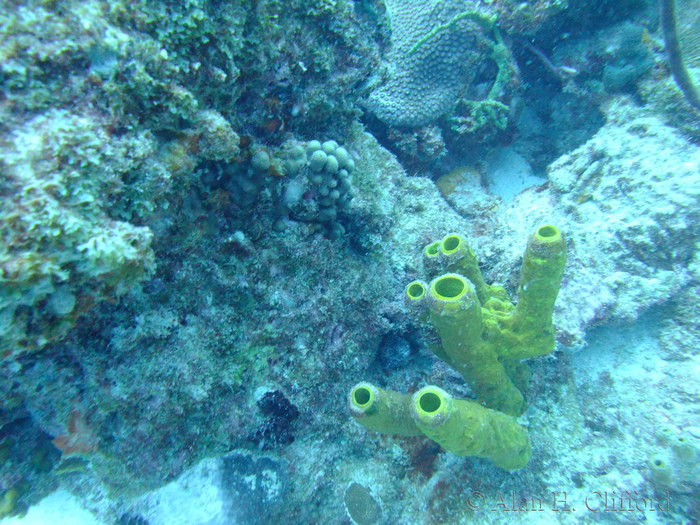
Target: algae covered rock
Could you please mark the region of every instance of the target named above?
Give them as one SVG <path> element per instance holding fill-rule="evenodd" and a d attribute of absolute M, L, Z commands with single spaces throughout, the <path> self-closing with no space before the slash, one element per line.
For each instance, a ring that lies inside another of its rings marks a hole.
<path fill-rule="evenodd" d="M 694 493 L 699 489 L 700 471 L 700 427 L 694 427 L 684 430 L 671 425 L 666 425 L 657 430 L 656 437 L 658 448 L 648 459 L 648 466 L 651 479 L 654 484 L 660 491 L 667 490 L 680 493 Z"/>
<path fill-rule="evenodd" d="M 14 132 L 14 144 L 6 149 L 2 158 L 4 176 L 0 183 L 4 197 L 0 203 L 0 231 L 4 241 L 0 250 L 0 347 L 5 356 L 16 355 L 27 349 L 39 348 L 65 334 L 77 317 L 105 299 L 119 297 L 139 281 L 149 276 L 156 266 L 151 246 L 152 234 L 149 228 L 118 219 L 110 210 L 121 191 L 126 168 L 114 150 L 126 150 L 134 144 L 116 141 L 111 148 L 104 147 L 108 140 L 104 127 L 90 116 L 73 114 L 60 110 L 53 110 L 32 118 Z"/>

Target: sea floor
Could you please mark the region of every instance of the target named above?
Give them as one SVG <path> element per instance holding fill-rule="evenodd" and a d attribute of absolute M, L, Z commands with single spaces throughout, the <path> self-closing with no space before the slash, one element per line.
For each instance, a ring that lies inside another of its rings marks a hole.
<path fill-rule="evenodd" d="M 698 463 L 685 465 L 664 433 L 672 432 L 698 439 L 698 381 L 700 366 L 696 355 L 683 355 L 669 348 L 669 340 L 678 335 L 673 308 L 665 307 L 649 312 L 633 324 L 600 326 L 592 330 L 588 345 L 579 349 L 562 348 L 553 356 L 534 363 L 532 403 L 523 420 L 529 427 L 534 453 L 532 462 L 525 470 L 507 474 L 482 460 L 438 453 L 430 475 L 417 474 L 395 475 L 412 447 L 393 438 L 382 438 L 370 461 L 348 455 L 342 458 L 332 452 L 344 443 L 318 444 L 304 438 L 286 449 L 281 458 L 260 453 L 272 461 L 297 461 L 296 473 L 286 477 L 287 493 L 306 493 L 318 480 L 304 475 L 312 463 L 322 462 L 325 470 L 316 470 L 338 486 L 327 494 L 342 500 L 345 489 L 344 505 L 332 500 L 314 514 L 329 523 L 350 523 L 351 511 L 359 523 L 628 523 L 673 524 L 692 523 L 698 509 L 692 490 Z M 128 515 L 140 516 L 151 525 L 265 523 L 264 518 L 251 518 L 250 511 L 265 503 L 256 484 L 265 479 L 269 485 L 264 489 L 277 508 L 300 503 L 298 498 L 273 497 L 280 489 L 270 468 L 266 477 L 254 472 L 232 482 L 223 458 L 208 458 L 181 475 L 177 480 L 128 504 Z M 115 510 L 109 500 L 90 497 L 87 510 L 78 498 L 61 489 L 31 508 L 25 517 L 4 520 L 2 525 L 86 525 L 110 523 L 97 518 Z M 370 488 L 367 501 L 349 501 L 347 487 L 354 483 Z M 669 476 L 650 467 L 656 457 L 668 462 Z M 300 523 L 305 523 L 304 512 L 296 510 Z M 348 441 L 356 440 L 360 432 L 349 435 Z M 327 456 L 314 458 L 316 452 Z"/>

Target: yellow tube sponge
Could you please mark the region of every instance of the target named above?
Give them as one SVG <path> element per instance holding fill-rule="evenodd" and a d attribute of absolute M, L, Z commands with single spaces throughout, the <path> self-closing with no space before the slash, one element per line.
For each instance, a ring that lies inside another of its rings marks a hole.
<path fill-rule="evenodd" d="M 405 290 L 405 299 L 408 304 L 420 301 L 426 296 L 427 290 L 427 285 L 423 281 L 417 280 L 408 284 Z"/>
<path fill-rule="evenodd" d="M 366 382 L 362 382 L 355 385 L 351 390 L 348 396 L 348 405 L 351 415 L 361 424 L 368 429 L 388 434 L 396 434 L 406 436 L 414 436 L 422 434 L 410 416 L 410 405 L 411 399 L 410 395 L 382 389 Z"/>
<path fill-rule="evenodd" d="M 523 359 L 541 356 L 550 353 L 555 347 L 555 336 L 552 318 L 556 299 L 561 285 L 566 259 L 566 241 L 560 230 L 554 226 L 545 225 L 538 228 L 530 237 L 524 257 L 521 270 L 518 293 L 518 301 L 514 311 L 509 317 L 499 320 L 503 340 L 499 348 L 499 354 L 508 359 Z"/>
<path fill-rule="evenodd" d="M 482 339 L 482 309 L 474 286 L 467 278 L 457 274 L 445 274 L 433 280 L 428 291 L 430 319 L 442 342 L 442 349 L 447 356 L 446 361 L 462 375 L 472 388 L 480 401 L 489 407 L 514 415 L 520 414 L 524 406 L 524 400 L 521 393 L 511 380 L 499 358 L 495 345 Z"/>
<path fill-rule="evenodd" d="M 429 285 L 419 279 L 409 283 L 405 290 L 404 302 L 423 322 L 432 324 L 441 344 L 434 344 L 432 335 L 428 343 L 435 354 L 462 375 L 477 397 L 476 401 L 455 399 L 437 386 L 425 387 L 412 396 L 384 390 L 368 383 L 360 383 L 351 390 L 348 399 L 351 414 L 366 428 L 380 432 L 410 436 L 423 434 L 454 454 L 488 458 L 501 468 L 513 470 L 525 467 L 533 454 L 527 432 L 514 418 L 526 409 L 522 392 L 527 388 L 530 371 L 524 359 L 545 355 L 555 348 L 555 337 L 552 317 L 566 262 L 566 244 L 563 234 L 554 225 L 539 226 L 530 237 L 521 268 L 517 306 L 514 306 L 503 287 L 485 283 L 475 255 L 461 236 L 452 234 L 424 248 L 425 267 L 433 274 L 441 264 L 448 272 L 433 279 Z"/>
<path fill-rule="evenodd" d="M 425 435 L 439 444 L 446 450 L 460 456 L 475 456 L 489 459 L 501 468 L 513 470 L 525 467 L 531 458 L 532 452 L 527 431 L 512 417 L 494 410 L 487 409 L 472 401 L 454 399 L 446 392 L 437 386 L 427 386 L 414 393 L 411 404 L 411 414 L 417 426 Z"/>
<path fill-rule="evenodd" d="M 483 306 L 490 298 L 495 297 L 501 300 L 508 300 L 507 293 L 502 287 L 498 286 L 488 285 L 484 280 L 476 256 L 471 248 L 462 236 L 455 234 L 451 234 L 444 237 L 439 245 L 440 253 L 447 262 L 447 271 L 465 276 L 474 284 L 479 300 Z"/>

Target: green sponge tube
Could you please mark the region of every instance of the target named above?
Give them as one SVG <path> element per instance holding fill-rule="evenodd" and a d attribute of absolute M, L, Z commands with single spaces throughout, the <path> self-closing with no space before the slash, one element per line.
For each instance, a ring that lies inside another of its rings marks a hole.
<path fill-rule="evenodd" d="M 434 270 L 438 267 L 440 259 L 440 249 L 441 241 L 435 241 L 424 247 L 423 252 L 424 261 L 426 269 L 430 271 Z"/>
<path fill-rule="evenodd" d="M 443 238 L 440 244 L 440 252 L 447 261 L 447 271 L 463 275 L 469 279 L 475 287 L 479 300 L 483 306 L 490 298 L 495 296 L 503 300 L 508 300 L 507 295 L 504 289 L 498 286 L 491 286 L 485 283 L 476 257 L 473 251 L 469 246 L 464 238 L 456 234 L 450 234 Z"/>
<path fill-rule="evenodd" d="M 408 284 L 405 290 L 404 301 L 407 306 L 418 311 L 418 315 L 421 321 L 426 323 L 429 322 L 427 307 L 424 309 L 427 295 L 428 285 L 422 281 L 417 280 Z M 432 352 L 440 359 L 454 367 L 450 359 L 437 341 L 428 341 L 428 345 Z"/>
<path fill-rule="evenodd" d="M 490 459 L 499 467 L 509 470 L 524 468 L 531 458 L 532 452 L 527 431 L 512 417 L 483 407 L 477 403 L 471 401 L 454 399 L 446 392 L 437 386 L 427 386 L 414 393 L 411 404 L 411 414 L 417 426 L 425 435 L 439 444 L 446 450 L 460 456 L 472 456 Z"/>
<path fill-rule="evenodd" d="M 405 290 L 405 299 L 408 304 L 415 304 L 421 301 L 426 296 L 427 290 L 427 285 L 423 281 L 417 280 L 408 284 Z"/>
<path fill-rule="evenodd" d="M 352 416 L 367 429 L 388 434 L 396 434 L 404 436 L 414 436 L 421 435 L 421 431 L 415 424 L 410 414 L 411 396 L 383 389 L 366 382 L 362 382 L 355 385 L 351 390 L 348 396 L 348 405 Z"/>
<path fill-rule="evenodd" d="M 555 226 L 545 225 L 538 228 L 529 239 L 521 270 L 517 305 L 510 319 L 503 323 L 503 328 L 512 332 L 507 336 L 512 339 L 504 348 L 502 356 L 513 359 L 521 359 L 541 356 L 549 353 L 555 348 L 555 334 L 552 320 L 555 303 L 561 285 L 566 259 L 566 244 L 563 234 Z"/>
<path fill-rule="evenodd" d="M 494 345 L 482 339 L 482 310 L 473 285 L 469 280 L 459 274 L 445 274 L 433 280 L 429 289 L 430 319 L 441 340 L 443 349 L 448 358 L 447 362 L 452 366 L 465 378 L 480 400 L 488 407 L 514 415 L 520 414 L 524 406 L 524 400 L 521 393 L 512 382 L 499 358 Z"/>

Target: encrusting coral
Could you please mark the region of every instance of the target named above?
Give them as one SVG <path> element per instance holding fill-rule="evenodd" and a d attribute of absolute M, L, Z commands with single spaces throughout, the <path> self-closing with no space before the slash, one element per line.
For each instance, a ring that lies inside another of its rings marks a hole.
<path fill-rule="evenodd" d="M 448 109 L 459 92 L 472 76 L 479 58 L 477 36 L 480 30 L 478 26 L 462 20 L 433 35 L 431 31 L 436 25 L 445 24 L 465 9 L 460 1 L 440 2 L 432 0 L 428 2 L 404 2 L 394 1 L 386 2 L 387 12 L 391 21 L 393 46 L 388 60 L 392 65 L 392 73 L 386 83 L 373 91 L 368 100 L 367 105 L 379 119 L 393 126 L 419 126 L 433 121 Z M 431 36 L 426 45 L 420 45 L 421 37 Z"/>
<path fill-rule="evenodd" d="M 384 390 L 368 383 L 359 383 L 351 390 L 348 400 L 351 413 L 365 427 L 379 432 L 409 436 L 423 434 L 457 455 L 489 458 L 500 467 L 511 470 L 525 467 L 532 455 L 527 431 L 515 420 L 526 408 L 522 391 L 526 387 L 530 372 L 523 359 L 546 355 L 556 347 L 552 317 L 566 262 L 566 242 L 561 232 L 554 226 L 545 225 L 538 228 L 530 237 L 521 268 L 517 305 L 513 305 L 503 287 L 485 284 L 474 253 L 459 235 L 448 235 L 442 241 L 429 244 L 423 251 L 430 267 L 444 262 L 449 273 L 439 275 L 429 285 L 416 280 L 407 286 L 405 298 L 409 304 L 427 304 L 428 317 L 443 344 L 433 352 L 462 375 L 477 396 L 476 401 L 454 399 L 445 391 L 435 386 L 426 386 L 412 396 Z"/>

